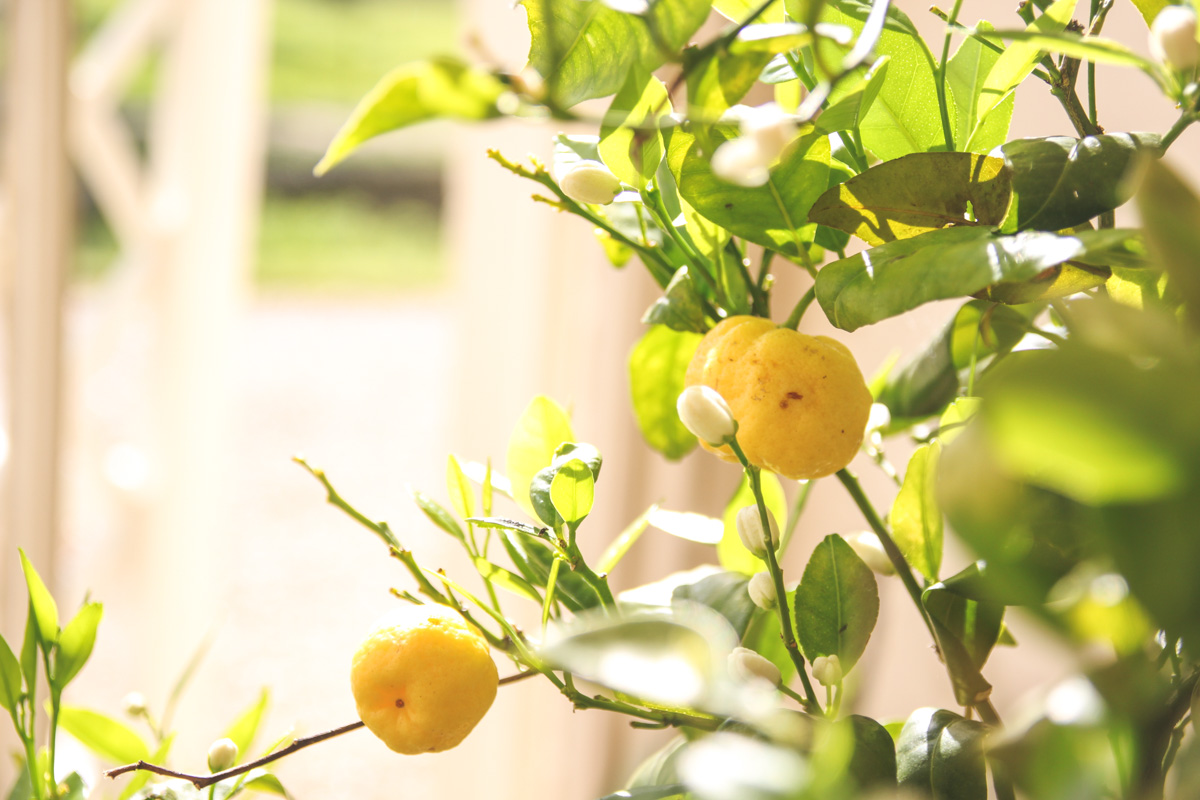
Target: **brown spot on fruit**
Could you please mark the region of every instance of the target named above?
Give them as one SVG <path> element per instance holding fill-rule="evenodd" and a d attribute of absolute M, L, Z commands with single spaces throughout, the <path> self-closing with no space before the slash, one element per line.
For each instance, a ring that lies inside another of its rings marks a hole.
<path fill-rule="evenodd" d="M 788 391 L 785 398 L 780 401 L 779 406 L 782 409 L 788 409 L 790 400 L 802 400 L 804 396 L 794 391 Z"/>
<path fill-rule="evenodd" d="M 395 699 L 395 706 L 398 708 L 405 708 L 405 702 L 402 698 Z"/>

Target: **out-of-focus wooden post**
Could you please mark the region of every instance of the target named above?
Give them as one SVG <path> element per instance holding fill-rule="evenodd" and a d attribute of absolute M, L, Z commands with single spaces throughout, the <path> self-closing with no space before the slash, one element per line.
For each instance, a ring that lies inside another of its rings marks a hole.
<path fill-rule="evenodd" d="M 0 580 L 6 632 L 19 629 L 25 613 L 24 586 L 13 564 L 17 545 L 24 548 L 49 584 L 53 586 L 55 540 L 58 526 L 63 291 L 73 238 L 72 222 L 73 190 L 66 141 L 66 80 L 70 33 L 68 0 L 8 0 L 7 21 L 8 72 L 6 90 L 3 173 L 3 221 L 0 242 L 8 328 L 8 392 L 11 404 L 7 428 L 12 450 L 4 474 L 7 489 L 0 538 Z"/>

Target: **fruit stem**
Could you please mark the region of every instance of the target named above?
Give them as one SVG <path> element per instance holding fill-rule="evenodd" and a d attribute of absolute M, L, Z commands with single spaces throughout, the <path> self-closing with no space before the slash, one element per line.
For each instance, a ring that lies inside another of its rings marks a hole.
<path fill-rule="evenodd" d="M 815 282 L 802 297 L 794 308 L 786 321 L 781 327 L 797 331 L 802 317 L 815 298 Z"/>

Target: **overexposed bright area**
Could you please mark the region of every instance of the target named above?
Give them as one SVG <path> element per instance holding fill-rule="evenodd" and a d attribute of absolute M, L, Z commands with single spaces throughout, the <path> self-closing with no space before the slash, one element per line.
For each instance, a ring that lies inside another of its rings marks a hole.
<path fill-rule="evenodd" d="M 424 565 L 469 575 L 470 563 L 411 501 L 414 488 L 446 502 L 447 455 L 502 468 L 510 429 L 532 396 L 547 393 L 571 410 L 575 432 L 606 457 L 585 551 L 595 553 L 650 504 L 719 515 L 741 473 L 699 452 L 672 464 L 644 447 L 629 407 L 626 361 L 657 288 L 635 262 L 620 271 L 609 266 L 586 225 L 530 200 L 531 188 L 485 158 L 491 146 L 515 160 L 549 154 L 558 123 L 430 124 L 378 139 L 320 180 L 311 169 L 357 100 L 392 66 L 445 51 L 520 70 L 528 41 L 523 10 L 502 0 L 0 0 L 4 160 L 0 180 L 0 485 L 0 633 L 18 644 L 27 609 L 16 547 L 27 550 L 65 609 L 89 597 L 106 605 L 94 656 L 65 701 L 120 717 L 123 697 L 136 689 L 160 710 L 189 665 L 195 664 L 175 714 L 174 766 L 200 772 L 208 745 L 267 688 L 271 702 L 257 744 L 334 728 L 356 719 L 347 679 L 351 654 L 368 628 L 413 583 L 377 536 L 326 502 L 326 490 L 292 457 L 301 455 L 369 518 L 387 522 Z M 579 714 L 548 683 L 532 680 L 502 688 L 494 709 L 460 748 L 442 754 L 400 757 L 365 731 L 355 731 L 278 763 L 278 774 L 295 798 L 593 798 L 618 790 L 633 767 L 667 739 L 597 710 Z M 1176 115 L 1143 75 L 1103 66 L 1100 117 L 1113 131 L 1168 129 Z M 912 675 L 863 669 L 859 701 L 883 718 L 918 704 L 952 704 L 950 689 L 936 668 Z M 843 336 L 869 376 L 899 348 L 912 351 L 945 323 L 944 307 Z M 711 548 L 650 533 L 635 545 L 615 582 L 626 589 L 711 560 Z M 785 566 L 797 574 L 814 545 L 830 532 L 863 529 L 852 505 L 831 486 L 820 485 Z M 1019 94 L 1012 136 L 1072 132 L 1060 107 L 1040 83 Z M 898 584 L 881 587 L 883 612 L 872 648 L 907 648 L 920 625 Z M 1112 35 L 1144 53 L 1144 27 L 1131 3 L 1119 3 L 1109 20 Z M 1012 685 L 1033 685 L 1047 659 L 996 653 L 993 670 L 1013 672 Z M 1173 165 L 1200 174 L 1200 134 L 1192 128 L 1171 151 Z M 1012 0 L 971 0 L 963 14 L 1011 16 Z M 95 776 L 105 766 L 78 748 L 63 748 L 71 767 Z M 798 271 L 780 275 L 779 291 L 798 298 L 808 282 Z M 940 41 L 941 22 L 914 5 L 906 11 Z M 890 501 L 896 487 L 872 473 L 866 489 Z M 1037 644 L 1039 632 L 1016 621 L 1017 638 Z M 0 784 L 12 781 L 12 759 L 0 759 Z M 5 728 L 0 750 L 17 742 Z"/>

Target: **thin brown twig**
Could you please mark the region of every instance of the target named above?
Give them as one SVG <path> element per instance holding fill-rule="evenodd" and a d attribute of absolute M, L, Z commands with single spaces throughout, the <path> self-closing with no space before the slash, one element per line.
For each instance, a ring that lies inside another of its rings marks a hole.
<path fill-rule="evenodd" d="M 115 778 L 123 774 L 139 771 L 145 771 L 165 776 L 189 781 L 198 789 L 203 789 L 226 779 L 240 775 L 285 757 L 299 750 L 360 728 L 366 724 L 360 720 L 324 732 L 297 739 L 285 748 L 268 754 L 258 759 L 229 769 L 206 775 L 199 775 L 180 772 L 141 760 L 105 771 L 104 775 L 109 778 Z M 534 669 L 500 678 L 497 685 L 503 686 L 541 674 Z"/>

